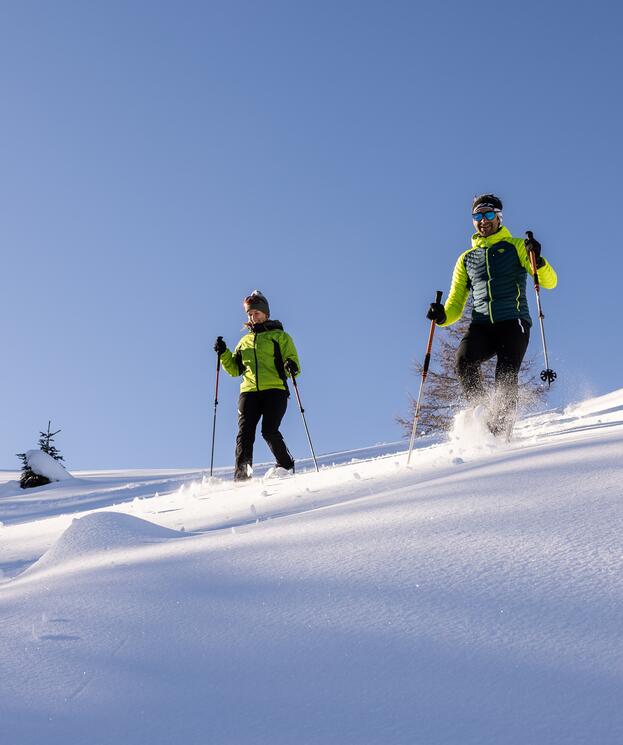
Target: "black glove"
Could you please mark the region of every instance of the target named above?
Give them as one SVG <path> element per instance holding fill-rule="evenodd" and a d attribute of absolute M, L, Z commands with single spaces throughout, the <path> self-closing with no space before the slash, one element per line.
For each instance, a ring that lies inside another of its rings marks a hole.
<path fill-rule="evenodd" d="M 444 306 L 442 303 L 432 302 L 426 315 L 427 318 L 434 321 L 438 324 L 443 324 L 446 320 L 446 315 Z"/>
<path fill-rule="evenodd" d="M 219 357 L 227 350 L 227 346 L 222 336 L 218 336 L 216 340 L 213 349 L 217 353 Z"/>
<path fill-rule="evenodd" d="M 533 252 L 535 256 L 537 268 L 541 268 L 545 264 L 545 260 L 541 256 L 541 245 L 533 236 L 532 231 L 526 231 L 528 238 L 524 239 L 525 248 L 528 253 Z"/>
<path fill-rule="evenodd" d="M 284 365 L 286 372 L 293 378 L 297 374 L 298 370 L 298 365 L 292 359 L 287 359 Z"/>

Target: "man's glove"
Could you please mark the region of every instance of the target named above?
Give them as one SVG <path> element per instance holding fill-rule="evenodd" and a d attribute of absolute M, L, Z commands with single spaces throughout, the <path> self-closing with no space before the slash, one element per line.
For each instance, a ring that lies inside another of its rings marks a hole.
<path fill-rule="evenodd" d="M 219 357 L 227 350 L 227 346 L 222 336 L 218 336 L 216 340 L 213 348 Z"/>
<path fill-rule="evenodd" d="M 296 375 L 298 371 L 298 367 L 296 362 L 288 358 L 284 364 L 284 367 L 286 371 L 292 378 Z"/>
<path fill-rule="evenodd" d="M 431 303 L 428 311 L 426 317 L 430 320 L 434 321 L 438 324 L 443 324 L 446 320 L 446 315 L 444 305 L 441 303 L 434 302 Z"/>
<path fill-rule="evenodd" d="M 526 231 L 528 238 L 524 239 L 525 248 L 528 253 L 532 252 L 535 256 L 536 263 L 537 269 L 545 265 L 545 260 L 541 256 L 541 245 L 533 236 L 532 231 Z"/>

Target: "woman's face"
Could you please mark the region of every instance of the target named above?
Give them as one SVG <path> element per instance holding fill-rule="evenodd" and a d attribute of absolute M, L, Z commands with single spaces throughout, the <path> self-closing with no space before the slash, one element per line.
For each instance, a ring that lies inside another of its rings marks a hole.
<path fill-rule="evenodd" d="M 262 323 L 268 319 L 268 316 L 263 312 L 256 309 L 250 309 L 247 314 L 249 321 L 250 322 L 255 325 L 256 324 Z"/>

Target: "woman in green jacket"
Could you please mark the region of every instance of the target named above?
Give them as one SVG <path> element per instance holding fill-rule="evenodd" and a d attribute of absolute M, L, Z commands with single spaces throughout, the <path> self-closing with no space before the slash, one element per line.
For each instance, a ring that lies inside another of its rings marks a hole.
<path fill-rule="evenodd" d="M 240 340 L 232 353 L 220 336 L 217 340 L 214 347 L 226 372 L 233 377 L 242 377 L 238 407 L 238 433 L 236 443 L 236 460 L 234 481 L 248 480 L 252 476 L 253 447 L 257 425 L 262 418 L 261 432 L 276 460 L 276 466 L 268 472 L 275 477 L 294 472 L 294 461 L 279 430 L 280 425 L 287 408 L 289 393 L 287 378 L 298 375 L 300 368 L 297 352 L 291 337 L 284 331 L 281 322 L 269 319 L 270 311 L 267 299 L 258 289 L 243 300 L 243 306 L 248 318 L 246 325 L 248 332 Z"/>

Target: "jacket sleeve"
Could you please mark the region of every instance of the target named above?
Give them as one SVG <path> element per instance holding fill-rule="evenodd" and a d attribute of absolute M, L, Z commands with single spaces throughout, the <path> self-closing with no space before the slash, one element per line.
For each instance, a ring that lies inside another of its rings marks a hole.
<path fill-rule="evenodd" d="M 220 360 L 223 368 L 231 377 L 238 377 L 242 374 L 238 366 L 236 355 L 238 349 L 238 345 L 233 353 L 228 349 L 221 355 Z"/>
<path fill-rule="evenodd" d="M 557 284 L 557 274 L 551 265 L 543 257 L 544 265 L 537 269 L 537 274 L 540 286 L 546 289 L 554 289 Z M 521 264 L 532 277 L 533 272 L 531 263 L 523 239 L 518 239 L 516 246 L 519 259 Z"/>
<path fill-rule="evenodd" d="M 469 280 L 464 263 L 464 258 L 467 252 L 463 252 L 459 257 L 454 268 L 450 290 L 444 306 L 446 314 L 446 321 L 439 326 L 448 326 L 454 323 L 461 318 L 466 303 L 469 295 Z"/>
<path fill-rule="evenodd" d="M 279 344 L 284 364 L 289 359 L 294 361 L 298 369 L 297 375 L 300 374 L 301 368 L 296 348 L 292 339 L 287 332 L 284 332 L 279 335 Z M 286 375 L 290 376 L 286 372 Z"/>

